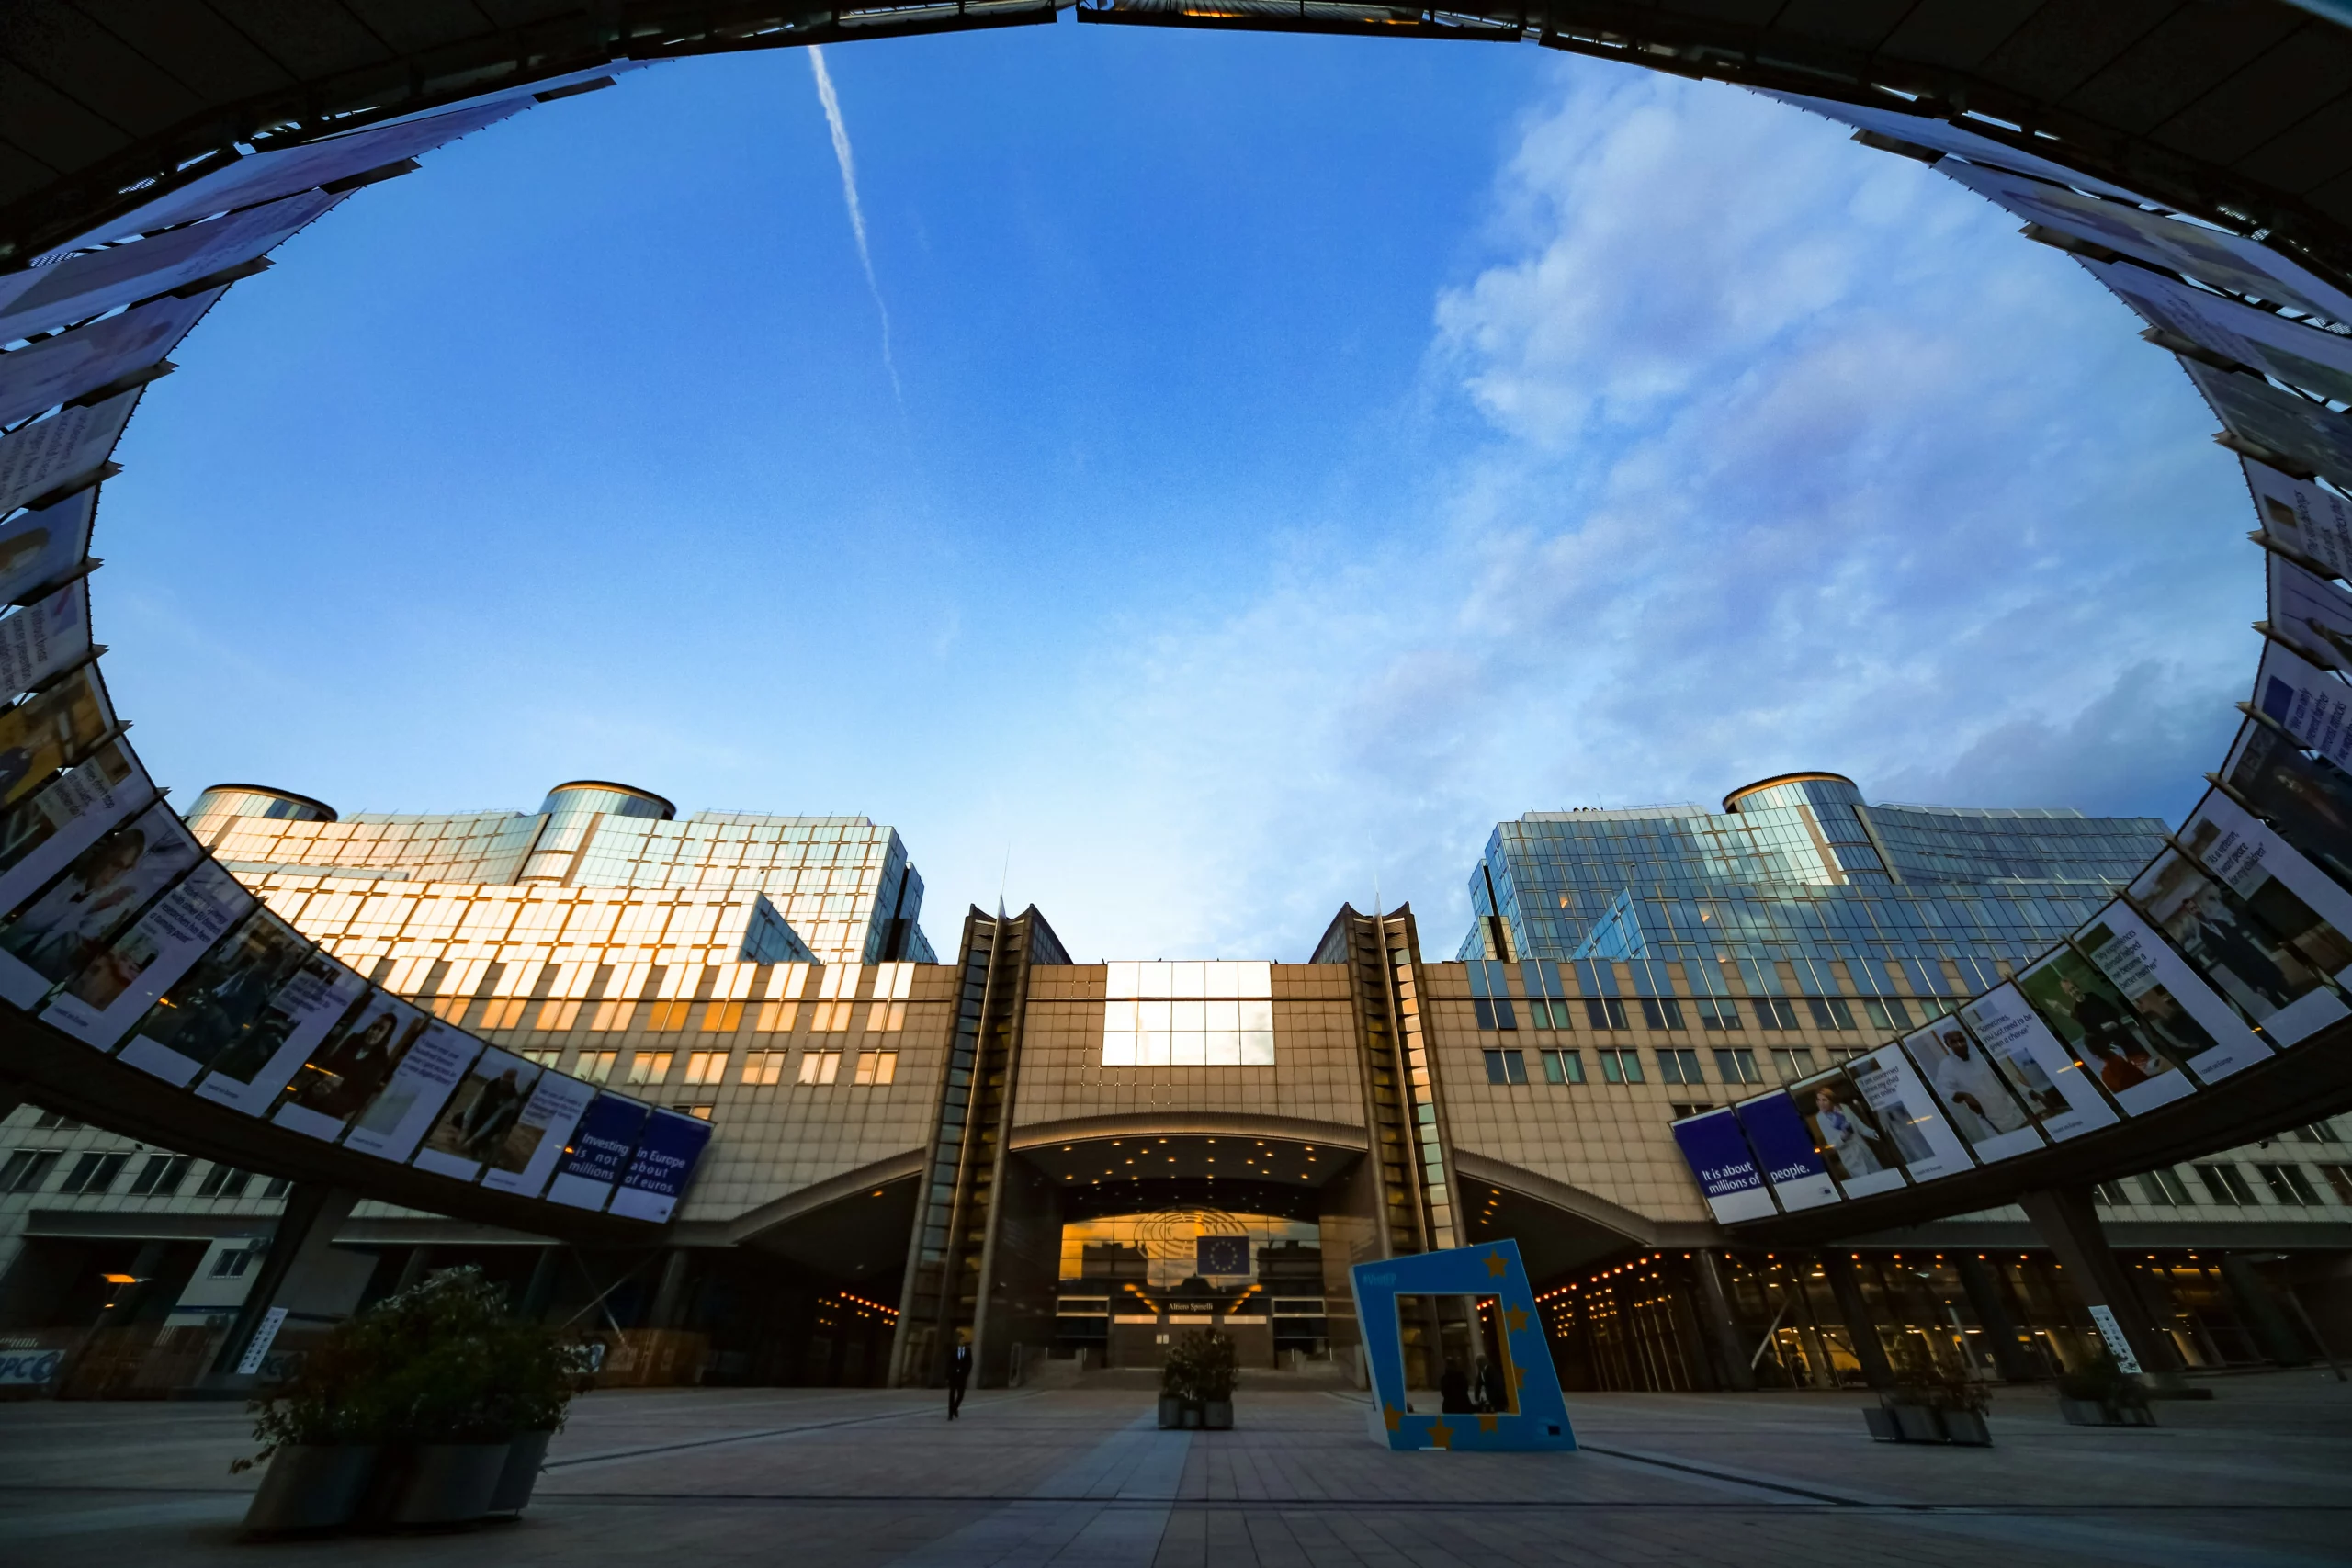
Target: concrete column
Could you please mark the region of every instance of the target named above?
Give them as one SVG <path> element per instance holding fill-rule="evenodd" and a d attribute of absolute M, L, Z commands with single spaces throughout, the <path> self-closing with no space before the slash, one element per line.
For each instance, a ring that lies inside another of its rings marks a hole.
<path fill-rule="evenodd" d="M 1957 1270 L 2001 1377 L 2007 1382 L 2031 1382 L 2038 1372 L 1994 1272 L 1977 1255 L 1962 1253 L 1957 1257 Z"/>
<path fill-rule="evenodd" d="M 287 1195 L 284 1211 L 274 1229 L 269 1248 L 209 1375 L 198 1385 L 208 1391 L 240 1393 L 254 1385 L 255 1375 L 238 1373 L 237 1368 L 270 1309 L 303 1284 L 305 1275 L 319 1269 L 335 1234 L 359 1199 L 355 1190 L 306 1182 L 294 1185 Z"/>
<path fill-rule="evenodd" d="M 675 1328 L 684 1310 L 691 1250 L 680 1247 L 670 1251 L 666 1258 L 651 1305 L 646 1318 L 646 1326 L 657 1329 Z"/>
<path fill-rule="evenodd" d="M 2257 1347 L 2274 1362 L 2282 1367 L 2308 1366 L 2311 1359 L 2271 1292 L 2244 1253 L 2223 1253 L 2218 1266 L 2233 1301 Z"/>
<path fill-rule="evenodd" d="M 2177 1373 L 2183 1364 L 2171 1337 L 2162 1330 L 2108 1243 L 2087 1188 L 2067 1188 L 2026 1194 L 2018 1201 L 2061 1266 L 2064 1280 L 2086 1306 L 2103 1305 L 2111 1312 L 2144 1372 L 2152 1374 Z"/>
<path fill-rule="evenodd" d="M 1894 1387 L 1894 1372 L 1878 1337 L 1849 1255 L 1826 1251 L 1820 1255 L 1824 1271 L 1849 1330 L 1854 1350 L 1870 1388 L 1883 1391 Z"/>
<path fill-rule="evenodd" d="M 517 1311 L 519 1316 L 527 1321 L 537 1321 L 545 1317 L 551 1306 L 560 1271 L 564 1248 L 553 1244 L 541 1247 Z"/>
<path fill-rule="evenodd" d="M 429 1246 L 416 1245 L 410 1248 L 392 1288 L 392 1294 L 399 1294 L 422 1282 L 431 1264 L 432 1249 Z"/>
<path fill-rule="evenodd" d="M 1691 1270 L 1696 1279 L 1705 1330 L 1716 1348 L 1723 1370 L 1723 1386 L 1736 1392 L 1752 1392 L 1756 1386 L 1752 1359 L 1756 1348 L 1742 1343 L 1744 1337 L 1728 1303 L 1728 1297 L 1720 1276 L 1720 1256 L 1712 1250 L 1700 1250 L 1691 1258 Z"/>

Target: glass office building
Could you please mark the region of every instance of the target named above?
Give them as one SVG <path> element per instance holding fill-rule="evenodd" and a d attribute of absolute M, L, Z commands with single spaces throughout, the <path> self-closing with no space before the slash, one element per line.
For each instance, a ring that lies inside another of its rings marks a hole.
<path fill-rule="evenodd" d="M 1639 995 L 1961 998 L 1975 995 L 2082 924 L 2165 843 L 2165 827 L 2158 818 L 2095 818 L 2067 808 L 1966 808 L 1867 804 L 1850 779 L 1821 772 L 1770 777 L 1730 794 L 1718 813 L 1695 805 L 1532 813 L 1498 825 L 1469 883 L 1475 919 L 1458 954 L 1462 959 L 1625 960 Z"/>

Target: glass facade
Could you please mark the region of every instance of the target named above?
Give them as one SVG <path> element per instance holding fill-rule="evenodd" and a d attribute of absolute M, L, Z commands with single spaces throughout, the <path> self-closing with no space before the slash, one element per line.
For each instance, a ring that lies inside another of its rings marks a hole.
<path fill-rule="evenodd" d="M 1849 779 L 1808 773 L 1768 781 L 1731 795 L 1719 813 L 1692 805 L 1531 813 L 1498 825 L 1469 883 L 1475 919 L 1459 953 L 1464 960 L 1624 961 L 1638 996 L 1958 998 L 1982 990 L 2080 925 L 2165 845 L 2165 826 L 2156 818 L 2093 818 L 2070 809 L 1990 809 L 1867 804 Z"/>

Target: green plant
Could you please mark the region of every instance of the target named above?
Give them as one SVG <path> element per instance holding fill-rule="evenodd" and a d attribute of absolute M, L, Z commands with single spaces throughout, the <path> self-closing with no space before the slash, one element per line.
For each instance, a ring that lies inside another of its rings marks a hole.
<path fill-rule="evenodd" d="M 1913 1362 L 1897 1371 L 1894 1393 L 1884 1403 L 1984 1415 L 1989 1408 L 1990 1392 L 1986 1384 L 1932 1362 Z"/>
<path fill-rule="evenodd" d="M 1170 1347 L 1163 1368 L 1162 1394 L 1190 1403 L 1221 1402 L 1230 1400 L 1238 1371 L 1235 1344 L 1230 1337 L 1212 1330 L 1188 1333 Z"/>
<path fill-rule="evenodd" d="M 2139 1381 L 2124 1371 L 2110 1355 L 2104 1352 L 2061 1375 L 2056 1385 L 2061 1398 L 2095 1403 L 2116 1408 L 2143 1408 L 2147 1403 L 2147 1390 Z"/>

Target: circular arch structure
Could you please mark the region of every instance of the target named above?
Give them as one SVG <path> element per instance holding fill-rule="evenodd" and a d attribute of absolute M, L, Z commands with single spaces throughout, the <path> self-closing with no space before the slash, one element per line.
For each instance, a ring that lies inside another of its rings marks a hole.
<path fill-rule="evenodd" d="M 2148 339 L 2181 357 L 2247 468 L 2271 606 L 2263 666 L 2244 728 L 2179 842 L 2067 947 L 1961 1008 L 1962 1044 L 1995 1052 L 2042 1140 L 2011 1158 L 1913 1159 L 1914 1179 L 1818 1208 L 1799 1201 L 1758 1130 L 1719 1111 L 1747 1165 L 1708 1190 L 1723 1223 L 1769 1242 L 1905 1224 L 2249 1139 L 2352 1101 L 2352 1013 L 2337 987 L 2352 971 L 2352 17 L 2331 0 L 2082 6 L 1964 0 L 1830 0 L 1818 6 L 1580 3 L 1433 11 L 1325 0 L 1086 0 L 1080 22 L 1529 43 L 1766 91 L 1851 124 L 1865 145 L 1930 164 L 2022 218 L 2028 237 L 2072 254 L 2149 321 Z M 87 524 L 117 437 L 174 343 L 291 231 L 446 141 L 650 62 L 708 53 L 1055 21 L 1057 0 L 975 0 L 801 13 L 744 4 L 499 0 L 431 10 L 368 0 L 250 14 L 239 0 L 136 9 L 22 0 L 0 18 L 0 535 L 16 615 L 0 623 L 6 837 L 0 894 L 0 1072 L 92 1122 L 447 1214 L 548 1234 L 642 1240 L 669 1210 L 616 1214 L 356 1149 L 320 1132 L 338 1100 L 323 1089 L 315 1122 L 254 1114 L 276 1100 L 187 1092 L 162 1055 L 138 1063 L 123 1034 L 169 979 L 264 917 L 157 797 L 107 701 L 88 626 Z M 39 903 L 67 876 L 125 883 L 174 936 L 146 972 L 90 979 L 124 926 L 77 931 Z M 2182 1095 L 2149 1096 L 2106 1041 L 2052 1034 L 2050 1018 L 2076 983 L 2109 987 L 2136 1007 Z M 468 1036 L 402 1005 L 288 930 L 270 935 L 317 993 L 286 1036 L 370 1006 L 464 1054 Z M 671 803 L 636 789 L 585 781 L 558 788 L 546 811 L 671 817 Z M 321 802 L 259 785 L 216 785 L 191 814 L 334 813 Z M 913 1157 L 841 1182 L 841 1201 L 898 1204 Z M 2231 924 L 2281 939 L 2264 973 L 2231 969 Z M 1476 1179 L 1574 1210 L 1578 1195 L 1464 1162 Z M 1933 1078 L 1926 1037 L 1880 1047 L 1885 1068 Z M 1030 1141 L 1098 1154 L 1110 1130 L 1069 1126 Z M 1798 773 L 1758 782 L 1730 800 L 1847 780 Z M 818 1211 L 801 1201 L 748 1226 L 788 1227 Z M 1204 1159 L 1209 1128 L 1170 1127 Z M 1806 1130 L 1816 1156 L 1837 1143 L 1827 1122 Z M 2052 964 L 2067 969 L 2041 996 L 2030 976 Z"/>

